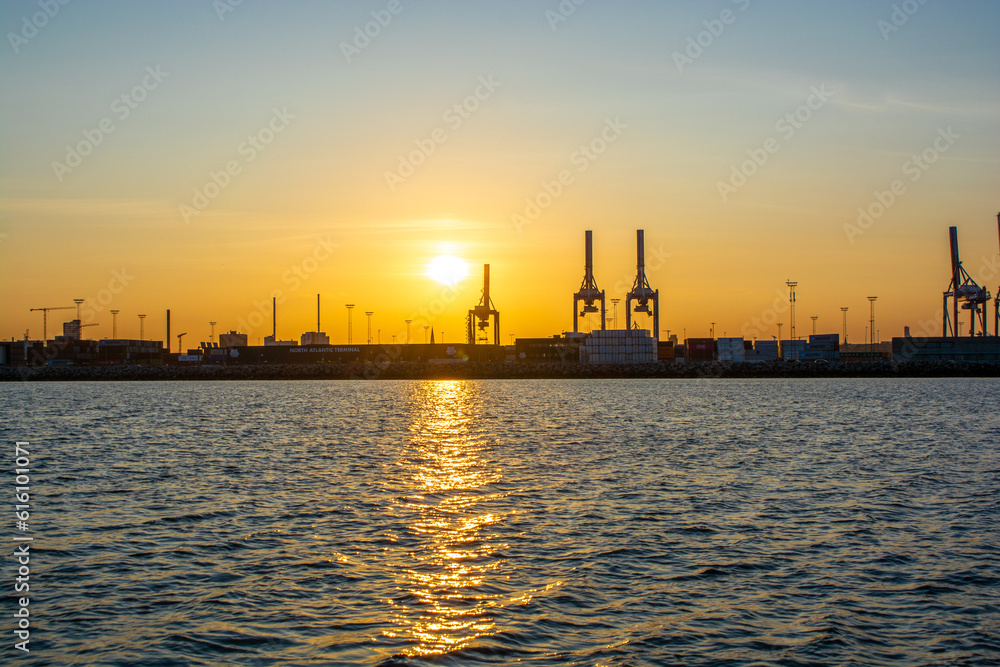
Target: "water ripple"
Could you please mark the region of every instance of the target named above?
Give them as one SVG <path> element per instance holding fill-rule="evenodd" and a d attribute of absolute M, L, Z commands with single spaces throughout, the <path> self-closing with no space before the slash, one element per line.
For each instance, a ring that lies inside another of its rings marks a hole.
<path fill-rule="evenodd" d="M 25 665 L 290 665 L 294 664 L 445 665 L 530 663 L 539 665 L 996 664 L 1000 661 L 1000 453 L 1000 383 L 993 380 L 666 380 L 419 382 L 43 383 L 0 386 L 0 424 L 8 438 L 33 442 L 32 653 L 19 659 Z"/>

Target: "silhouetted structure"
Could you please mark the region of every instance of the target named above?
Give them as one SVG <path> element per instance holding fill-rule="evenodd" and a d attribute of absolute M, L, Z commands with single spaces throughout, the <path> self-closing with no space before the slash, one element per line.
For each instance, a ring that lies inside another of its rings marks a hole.
<path fill-rule="evenodd" d="M 600 300 L 601 326 L 602 331 L 606 329 L 606 311 L 605 292 L 599 289 L 593 274 L 593 243 L 591 230 L 585 230 L 585 274 L 579 291 L 574 296 L 573 332 L 579 332 L 578 321 L 578 316 L 584 316 L 588 314 L 598 312 L 595 302 Z M 582 300 L 584 305 L 581 311 L 577 312 L 577 305 Z"/>
<path fill-rule="evenodd" d="M 659 333 L 659 302 L 658 291 L 651 288 L 645 274 L 644 247 L 644 230 L 640 229 L 637 233 L 637 275 L 632 289 L 626 296 L 626 328 L 631 329 L 631 317 L 633 310 L 631 303 L 634 299 L 638 303 L 633 312 L 650 314 L 649 302 L 652 301 L 653 305 L 652 315 L 653 319 L 652 336 L 654 340 L 658 339 Z"/>
<path fill-rule="evenodd" d="M 957 228 L 953 226 L 949 228 L 952 274 L 948 289 L 943 295 L 944 308 L 943 325 L 943 336 L 959 337 L 958 326 L 959 308 L 969 311 L 970 318 L 969 336 L 976 336 L 976 323 L 979 322 L 981 335 L 987 335 L 987 312 L 990 295 L 987 289 L 979 286 L 964 269 L 960 260 L 958 247 Z M 949 298 L 953 304 L 951 314 L 948 306 Z"/>
<path fill-rule="evenodd" d="M 493 304 L 490 295 L 490 264 L 484 264 L 484 284 L 482 298 L 477 306 L 468 311 L 467 322 L 467 344 L 476 344 L 480 341 L 485 342 L 489 340 L 485 334 L 480 338 L 477 334 L 489 328 L 489 318 L 493 316 L 493 345 L 500 346 L 500 336 L 499 313 Z"/>

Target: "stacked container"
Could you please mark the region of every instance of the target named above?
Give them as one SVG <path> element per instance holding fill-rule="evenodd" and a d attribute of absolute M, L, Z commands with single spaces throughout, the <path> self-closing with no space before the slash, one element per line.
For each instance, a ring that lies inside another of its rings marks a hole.
<path fill-rule="evenodd" d="M 809 342 L 801 358 L 808 360 L 816 360 L 823 359 L 831 361 L 835 360 L 839 360 L 839 334 L 823 334 L 819 335 L 810 335 Z"/>
<path fill-rule="evenodd" d="M 717 340 L 718 361 L 739 362 L 743 362 L 746 360 L 744 339 L 740 338 L 721 338 Z"/>
<path fill-rule="evenodd" d="M 649 330 L 632 329 L 634 330 L 598 330 L 591 333 L 585 340 L 580 349 L 580 363 L 601 364 L 649 363 L 657 361 L 657 349 L 656 342 L 651 336 Z"/>
<path fill-rule="evenodd" d="M 773 340 L 757 340 L 754 344 L 754 361 L 776 361 L 779 357 L 779 349 L 778 342 Z"/>
<path fill-rule="evenodd" d="M 780 355 L 783 360 L 799 360 L 802 356 L 806 349 L 807 342 L 804 340 L 783 340 L 780 344 Z"/>
<path fill-rule="evenodd" d="M 715 341 L 710 338 L 688 338 L 686 341 L 687 355 L 687 361 L 692 362 L 710 362 L 715 360 Z"/>

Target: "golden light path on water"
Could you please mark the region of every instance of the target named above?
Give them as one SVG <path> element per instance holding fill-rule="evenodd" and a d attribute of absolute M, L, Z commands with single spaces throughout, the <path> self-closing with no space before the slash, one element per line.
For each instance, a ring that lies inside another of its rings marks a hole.
<path fill-rule="evenodd" d="M 482 423 L 484 400 L 477 386 L 461 381 L 420 383 L 417 407 L 410 428 L 409 442 L 398 462 L 402 475 L 410 478 L 412 494 L 400 500 L 400 510 L 409 516 L 407 566 L 400 569 L 401 600 L 394 601 L 396 630 L 384 633 L 388 636 L 411 639 L 413 646 L 405 652 L 411 655 L 429 655 L 453 652 L 495 632 L 495 621 L 490 611 L 502 603 L 490 583 L 500 576 L 506 561 L 496 553 L 508 546 L 488 529 L 505 518 L 489 509 L 505 495 L 488 489 L 502 480 L 502 471 L 498 463 L 489 459 L 490 435 Z"/>

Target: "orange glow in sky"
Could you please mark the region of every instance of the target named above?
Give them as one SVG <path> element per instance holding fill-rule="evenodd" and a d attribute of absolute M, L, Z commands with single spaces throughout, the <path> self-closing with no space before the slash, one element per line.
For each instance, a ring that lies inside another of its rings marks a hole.
<path fill-rule="evenodd" d="M 369 312 L 381 342 L 404 341 L 407 318 L 454 343 L 464 336 L 466 312 L 480 300 L 483 264 L 491 264 L 491 298 L 503 316 L 503 336 L 549 336 L 572 328 L 572 297 L 583 277 L 583 232 L 594 229 L 594 272 L 609 298 L 623 298 L 635 277 L 635 229 L 645 229 L 647 276 L 661 297 L 661 334 L 723 335 L 771 338 L 788 321 L 786 280 L 797 281 L 797 330 L 840 333 L 846 306 L 850 340 L 863 341 L 873 294 L 880 337 L 940 332 L 941 295 L 949 280 L 948 226 L 957 225 L 965 269 L 995 294 L 1000 283 L 996 214 L 1000 163 L 1000 46 L 995 38 L 1000 6 L 991 2 L 923 3 L 901 23 L 890 2 L 587 2 L 570 12 L 555 2 L 167 3 L 71 3 L 26 38 L 22 20 L 38 11 L 36 2 L 17 1 L 0 4 L 6 51 L 0 61 L 0 337 L 41 337 L 42 315 L 30 308 L 70 305 L 81 297 L 87 337 L 111 337 L 113 308 L 120 337 L 138 337 L 140 312 L 148 337 L 164 338 L 166 310 L 190 347 L 221 331 L 240 329 L 256 343 L 271 332 L 271 298 L 278 299 L 278 338 L 291 339 L 315 328 L 315 295 L 323 295 L 323 327 L 334 342 L 347 342 L 347 302 Z M 68 310 L 49 313 L 50 338 L 73 313 Z"/>

